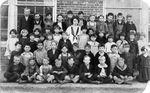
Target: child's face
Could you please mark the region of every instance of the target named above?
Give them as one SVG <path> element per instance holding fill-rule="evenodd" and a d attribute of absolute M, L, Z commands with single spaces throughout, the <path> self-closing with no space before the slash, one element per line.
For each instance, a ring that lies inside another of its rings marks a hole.
<path fill-rule="evenodd" d="M 99 47 L 99 52 L 104 52 L 105 50 L 105 48 L 103 47 Z"/>
<path fill-rule="evenodd" d="M 89 47 L 85 47 L 85 51 L 89 53 L 91 50 L 91 48 Z"/>
<path fill-rule="evenodd" d="M 118 48 L 116 47 L 114 47 L 110 50 L 112 50 L 112 53 L 117 53 L 118 52 Z"/>
<path fill-rule="evenodd" d="M 118 65 L 121 67 L 125 66 L 124 65 L 124 60 L 121 59 L 121 61 L 119 58 Z"/>
<path fill-rule="evenodd" d="M 60 61 L 56 61 L 55 63 L 56 67 L 60 67 L 62 65 L 62 61 L 58 60 Z"/>
<path fill-rule="evenodd" d="M 123 40 L 126 38 L 124 36 L 120 36 L 120 39 Z"/>
<path fill-rule="evenodd" d="M 37 14 L 34 16 L 36 20 L 39 19 L 40 19 L 40 15 L 38 14 Z"/>
<path fill-rule="evenodd" d="M 19 44 L 16 45 L 16 50 L 21 50 L 21 47 L 23 47 Z"/>
<path fill-rule="evenodd" d="M 100 32 L 99 35 L 101 37 L 105 36 L 104 35 L 104 33 Z"/>
<path fill-rule="evenodd" d="M 44 36 L 40 36 L 40 40 L 43 41 L 44 41 L 45 37 Z"/>
<path fill-rule="evenodd" d="M 90 16 L 90 21 L 95 21 L 95 16 Z"/>
<path fill-rule="evenodd" d="M 18 57 L 14 56 L 14 61 L 13 59 L 14 63 L 15 65 L 16 63 L 16 65 L 20 63 L 21 61 L 21 57 Z"/>
<path fill-rule="evenodd" d="M 93 30 L 89 30 L 89 35 L 90 35 L 94 34 Z"/>
<path fill-rule="evenodd" d="M 34 65 L 35 65 L 35 60 L 30 60 L 29 63 L 31 66 Z"/>
<path fill-rule="evenodd" d="M 109 15 L 108 18 L 109 21 L 113 21 L 113 16 L 111 15 Z"/>
<path fill-rule="evenodd" d="M 74 53 L 75 52 L 79 49 L 78 48 L 77 46 L 73 46 Z"/>
<path fill-rule="evenodd" d="M 67 47 L 64 47 L 60 50 L 64 53 L 67 53 L 68 50 Z"/>
<path fill-rule="evenodd" d="M 56 49 L 57 47 L 56 43 L 52 42 L 51 47 L 53 48 L 51 49 Z"/>
<path fill-rule="evenodd" d="M 50 33 L 50 30 L 48 29 L 45 30 L 46 33 Z"/>
<path fill-rule="evenodd" d="M 99 18 L 100 23 L 101 22 L 105 21 L 104 20 L 104 19 L 101 15 Z"/>
<path fill-rule="evenodd" d="M 24 35 L 26 37 L 28 34 L 29 33 L 25 30 L 21 33 L 23 37 Z"/>
<path fill-rule="evenodd" d="M 67 14 L 67 17 L 71 19 L 73 16 L 73 14 Z"/>
<path fill-rule="evenodd" d="M 89 65 L 90 61 L 90 57 L 85 57 L 83 61 L 85 65 Z"/>
<path fill-rule="evenodd" d="M 43 59 L 43 65 L 48 65 L 49 64 L 49 60 L 47 59 Z"/>
<path fill-rule="evenodd" d="M 87 29 L 82 29 L 82 32 L 85 33 L 87 32 Z"/>
<path fill-rule="evenodd" d="M 37 29 L 34 33 L 35 35 L 39 35 L 40 34 L 38 30 Z"/>
<path fill-rule="evenodd" d="M 132 17 L 128 17 L 127 20 L 129 22 L 131 22 L 132 21 Z"/>
<path fill-rule="evenodd" d="M 85 15 L 81 14 L 79 16 L 80 19 L 83 19 L 83 16 Z"/>
<path fill-rule="evenodd" d="M 55 28 L 54 31 L 55 33 L 59 33 L 60 31 L 60 29 L 59 28 Z"/>
<path fill-rule="evenodd" d="M 47 36 L 48 40 L 52 40 L 52 35 L 49 35 Z"/>
<path fill-rule="evenodd" d="M 37 48 L 41 50 L 42 48 L 43 50 L 43 44 L 42 43 L 38 43 Z"/>
<path fill-rule="evenodd" d="M 57 19 L 58 21 L 62 21 L 63 19 L 63 17 L 62 16 L 58 16 Z"/>
<path fill-rule="evenodd" d="M 68 60 L 68 63 L 71 67 L 74 63 L 74 59 L 72 58 Z"/>
<path fill-rule="evenodd" d="M 34 41 L 35 37 L 35 36 L 32 35 L 28 38 L 30 38 L 30 40 Z"/>
<path fill-rule="evenodd" d="M 73 25 L 78 25 L 78 20 L 77 19 L 73 19 Z"/>
<path fill-rule="evenodd" d="M 113 42 L 113 38 L 108 38 L 108 42 Z"/>
<path fill-rule="evenodd" d="M 91 41 L 95 41 L 96 39 L 96 37 L 92 36 L 91 37 Z"/>
<path fill-rule="evenodd" d="M 104 65 L 106 60 L 105 57 L 99 57 L 99 63 L 103 65 L 103 63 Z"/>
<path fill-rule="evenodd" d="M 119 16 L 116 18 L 120 21 L 123 20 L 123 16 Z"/>
<path fill-rule="evenodd" d="M 13 32 L 9 33 L 11 34 L 11 37 L 16 37 L 16 34 Z"/>
<path fill-rule="evenodd" d="M 128 53 L 130 49 L 129 47 L 125 47 L 124 50 L 125 53 Z"/>
<path fill-rule="evenodd" d="M 63 32 L 62 37 L 63 39 L 67 39 L 69 37 L 64 33 Z"/>
<path fill-rule="evenodd" d="M 131 40 L 135 39 L 135 36 L 134 35 L 130 35 L 130 39 L 133 39 Z"/>
<path fill-rule="evenodd" d="M 25 51 L 28 52 L 31 50 L 31 47 L 26 45 L 24 48 Z"/>
<path fill-rule="evenodd" d="M 52 17 L 49 13 L 48 17 L 47 15 L 46 18 L 50 20 Z"/>

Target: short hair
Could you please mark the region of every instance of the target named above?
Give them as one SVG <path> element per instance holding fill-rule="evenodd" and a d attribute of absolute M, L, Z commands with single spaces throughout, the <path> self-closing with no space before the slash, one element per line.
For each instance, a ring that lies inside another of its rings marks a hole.
<path fill-rule="evenodd" d="M 52 39 L 51 44 L 54 43 L 57 45 L 58 44 L 57 41 L 53 40 Z"/>
<path fill-rule="evenodd" d="M 25 44 L 24 47 L 29 46 L 30 48 L 32 47 L 28 44 Z"/>
<path fill-rule="evenodd" d="M 15 29 L 11 29 L 9 33 L 10 35 L 13 31 L 13 33 L 17 34 L 17 30 Z"/>
<path fill-rule="evenodd" d="M 87 31 L 87 27 L 86 26 L 82 26 L 81 29 L 81 30 L 86 29 Z"/>
<path fill-rule="evenodd" d="M 52 17 L 52 14 L 50 13 L 48 13 L 44 16 L 48 16 L 51 15 Z"/>
<path fill-rule="evenodd" d="M 124 36 L 125 38 L 125 34 L 123 33 L 122 33 L 118 36 L 122 37 L 120 36 Z"/>
<path fill-rule="evenodd" d="M 93 37 L 97 38 L 97 35 L 95 34 L 93 34 L 89 37 Z"/>
<path fill-rule="evenodd" d="M 74 13 L 70 10 L 66 12 L 68 13 L 66 14 L 72 14 Z"/>
<path fill-rule="evenodd" d="M 105 58 L 106 61 L 106 58 L 105 56 L 99 56 L 98 59 L 100 59 Z"/>
<path fill-rule="evenodd" d="M 87 55 L 86 56 L 85 54 L 84 59 L 87 57 L 89 57 L 91 60 L 91 57 Z"/>
<path fill-rule="evenodd" d="M 126 18 L 131 17 L 133 16 L 131 14 L 127 14 L 126 17 Z"/>
<path fill-rule="evenodd" d="M 91 45 L 87 43 L 85 46 L 86 47 L 92 48 L 91 47 Z"/>
<path fill-rule="evenodd" d="M 24 7 L 24 11 L 27 10 L 31 11 L 30 10 L 30 9 L 26 7 L 25 9 Z"/>
<path fill-rule="evenodd" d="M 123 14 L 122 13 L 118 13 L 117 16 L 123 16 Z"/>
<path fill-rule="evenodd" d="M 38 28 L 35 28 L 33 31 L 33 32 L 38 31 L 40 34 L 41 32 L 42 31 Z"/>
<path fill-rule="evenodd" d="M 17 54 L 15 56 L 14 54 L 13 60 L 15 57 L 19 58 L 20 57 L 21 59 L 21 55 Z"/>
<path fill-rule="evenodd" d="M 15 43 L 15 46 L 19 45 L 18 44 L 22 46 L 22 43 L 18 41 Z"/>
<path fill-rule="evenodd" d="M 27 31 L 28 34 L 28 30 L 26 29 L 22 29 L 21 31 L 21 35 L 24 31 Z"/>
<path fill-rule="evenodd" d="M 63 19 L 63 15 L 62 14 L 58 14 L 57 17 L 60 16 L 62 16 Z"/>
<path fill-rule="evenodd" d="M 54 31 L 55 29 L 59 29 L 60 31 L 61 27 L 59 25 L 55 25 L 54 27 Z"/>
<path fill-rule="evenodd" d="M 103 17 L 105 16 L 101 15 L 97 18 L 100 19 L 98 18 L 102 17 L 105 18 Z"/>
<path fill-rule="evenodd" d="M 84 16 L 84 12 L 83 11 L 79 11 L 78 14 L 78 15 L 83 14 Z"/>
<path fill-rule="evenodd" d="M 99 43 L 98 48 L 100 47 L 104 47 L 105 49 L 105 45 L 104 44 L 100 44 Z"/>
<path fill-rule="evenodd" d="M 111 38 L 114 39 L 113 35 L 109 35 L 107 38 L 107 39 Z"/>
<path fill-rule="evenodd" d="M 73 59 L 75 62 L 75 58 L 73 56 L 70 56 L 69 55 L 68 60 Z"/>
<path fill-rule="evenodd" d="M 55 59 L 55 63 L 58 62 L 62 62 L 62 60 L 60 59 Z"/>
<path fill-rule="evenodd" d="M 133 32 L 132 32 L 128 35 L 130 36 L 131 35 L 135 35 L 133 36 L 137 35 Z"/>
<path fill-rule="evenodd" d="M 43 43 L 40 39 L 37 43 L 37 45 L 41 43 L 42 43 L 43 46 Z"/>
<path fill-rule="evenodd" d="M 94 33 L 94 29 L 90 28 L 87 30 L 87 32 L 88 34 L 91 29 Z"/>
<path fill-rule="evenodd" d="M 130 48 L 130 45 L 127 43 L 126 43 L 122 45 L 124 46 L 122 47 L 126 48 Z"/>
<path fill-rule="evenodd" d="M 126 60 L 122 57 L 119 57 L 118 59 L 118 63 L 121 59 L 121 61 L 125 61 Z"/>
<path fill-rule="evenodd" d="M 73 46 L 78 47 L 79 47 L 78 43 L 73 43 Z"/>
<path fill-rule="evenodd" d="M 29 36 L 30 38 L 30 36 L 34 36 L 34 37 L 36 36 L 32 33 L 30 33 Z"/>
<path fill-rule="evenodd" d="M 76 19 L 77 19 L 79 23 L 79 19 L 78 16 L 73 16 L 72 20 L 71 18 L 71 22 L 73 25 L 73 20 Z"/>
<path fill-rule="evenodd" d="M 107 16 L 113 16 L 114 18 L 114 14 L 110 12 L 110 13 L 107 14 Z"/>
<path fill-rule="evenodd" d="M 111 45 L 111 48 L 118 47 L 116 46 L 118 45 L 115 44 Z"/>
<path fill-rule="evenodd" d="M 31 60 L 34 60 L 36 64 L 36 58 L 32 57 L 29 59 L 29 63 Z"/>

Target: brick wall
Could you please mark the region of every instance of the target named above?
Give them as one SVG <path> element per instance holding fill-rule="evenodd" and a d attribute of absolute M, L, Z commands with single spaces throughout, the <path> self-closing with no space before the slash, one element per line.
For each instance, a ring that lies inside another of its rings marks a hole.
<path fill-rule="evenodd" d="M 98 14 L 96 13 L 102 14 L 103 12 L 103 0 L 58 0 L 57 5 L 57 12 L 59 13 L 63 13 L 63 14 L 70 10 L 72 10 L 75 14 L 79 12 L 77 11 L 83 11 L 85 14 L 85 16 L 92 14 Z"/>

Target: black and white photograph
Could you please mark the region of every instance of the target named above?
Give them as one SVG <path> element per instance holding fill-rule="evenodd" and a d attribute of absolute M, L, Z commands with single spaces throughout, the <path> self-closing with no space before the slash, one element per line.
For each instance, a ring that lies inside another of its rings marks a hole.
<path fill-rule="evenodd" d="M 0 3 L 0 93 L 150 93 L 150 0 L 1 0 Z"/>

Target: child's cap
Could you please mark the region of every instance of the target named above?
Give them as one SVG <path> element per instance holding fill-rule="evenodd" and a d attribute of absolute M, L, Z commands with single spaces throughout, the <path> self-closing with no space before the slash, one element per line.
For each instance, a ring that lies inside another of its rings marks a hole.
<path fill-rule="evenodd" d="M 130 45 L 127 43 L 126 43 L 122 45 L 124 46 L 122 47 L 126 48 L 130 48 Z"/>
<path fill-rule="evenodd" d="M 60 31 L 61 27 L 59 25 L 55 25 L 54 27 L 54 31 L 55 29 L 59 29 Z"/>
<path fill-rule="evenodd" d="M 145 46 L 144 45 L 141 49 L 141 51 L 148 51 L 148 48 Z"/>
<path fill-rule="evenodd" d="M 78 15 L 83 14 L 84 16 L 84 12 L 83 11 L 79 11 L 78 14 Z"/>
<path fill-rule="evenodd" d="M 86 29 L 87 31 L 87 27 L 86 26 L 82 26 L 81 29 L 81 30 Z"/>
<path fill-rule="evenodd" d="M 72 14 L 74 13 L 70 10 L 66 13 L 68 14 Z"/>
<path fill-rule="evenodd" d="M 78 43 L 73 43 L 73 46 L 78 47 L 79 47 Z"/>

